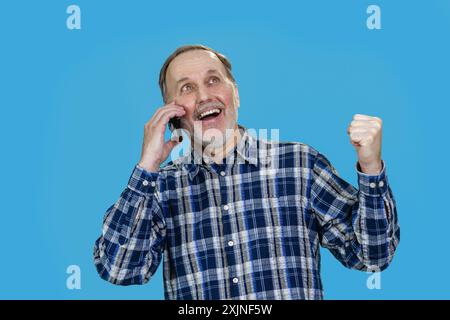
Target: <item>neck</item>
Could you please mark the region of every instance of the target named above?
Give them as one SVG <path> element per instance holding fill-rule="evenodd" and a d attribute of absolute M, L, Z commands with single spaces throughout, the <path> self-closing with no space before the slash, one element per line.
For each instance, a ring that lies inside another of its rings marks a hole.
<path fill-rule="evenodd" d="M 234 149 L 239 142 L 242 137 L 238 126 L 236 125 L 232 135 L 230 135 L 222 146 L 216 147 L 207 146 L 206 148 L 203 148 L 203 154 L 212 159 L 216 163 L 222 163 L 223 159 Z"/>

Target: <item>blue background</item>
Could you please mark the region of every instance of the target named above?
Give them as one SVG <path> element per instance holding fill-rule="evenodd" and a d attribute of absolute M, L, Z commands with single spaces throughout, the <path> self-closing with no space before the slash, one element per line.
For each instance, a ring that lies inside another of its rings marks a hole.
<path fill-rule="evenodd" d="M 397 201 L 401 228 L 401 242 L 392 264 L 381 276 L 382 290 L 370 290 L 365 286 L 368 274 L 343 268 L 326 250 L 322 250 L 322 272 L 326 299 L 363 299 L 450 298 L 449 256 L 448 157 L 450 46 L 450 1 L 423 1 L 234 1 L 216 2 L 190 1 L 128 1 L 80 1 L 73 2 L 81 7 L 82 30 L 66 29 L 68 1 L 2 1 L 0 13 L 0 49 L 1 165 L 0 298 L 87 299 L 96 298 L 163 299 L 162 264 L 152 280 L 146 286 L 118 287 L 101 280 L 95 271 L 92 256 L 94 242 L 100 234 L 103 215 L 125 187 L 133 167 L 139 159 L 144 124 L 162 103 L 157 82 L 159 69 L 166 57 L 178 46 L 190 43 L 202 43 L 221 51 L 231 59 L 240 90 L 241 104 L 238 122 L 250 128 L 280 128 L 280 140 L 300 141 L 311 145 L 326 155 L 344 179 L 356 185 L 355 154 L 345 130 L 356 112 L 383 118 L 383 157 L 387 165 L 388 176 Z M 368 4 L 381 6 L 382 30 L 368 30 L 366 26 Z M 66 269 L 71 263 L 81 267 L 81 290 L 68 290 Z"/>

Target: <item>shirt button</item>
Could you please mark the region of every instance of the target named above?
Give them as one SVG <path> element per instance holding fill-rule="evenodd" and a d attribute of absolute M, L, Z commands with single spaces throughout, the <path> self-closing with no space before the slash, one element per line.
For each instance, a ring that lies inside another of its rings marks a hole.
<path fill-rule="evenodd" d="M 152 188 L 153 187 L 157 186 L 156 185 L 156 184 L 153 180 L 151 183 Z"/>
<path fill-rule="evenodd" d="M 380 188 L 384 186 L 384 181 L 380 181 L 378 185 L 379 185 Z"/>
<path fill-rule="evenodd" d="M 237 284 L 239 281 L 239 279 L 235 277 L 235 278 L 232 279 L 233 283 Z"/>
<path fill-rule="evenodd" d="M 376 186 L 377 185 L 373 182 L 372 182 L 369 184 L 370 188 L 375 188 Z"/>
<path fill-rule="evenodd" d="M 150 183 L 146 180 L 145 180 L 142 182 L 143 186 L 146 186 Z"/>
<path fill-rule="evenodd" d="M 225 176 L 226 173 L 223 171 L 221 171 L 220 174 L 221 176 Z"/>
<path fill-rule="evenodd" d="M 230 247 L 234 245 L 234 243 L 231 239 L 229 242 L 228 240 L 228 246 L 230 246 Z"/>
<path fill-rule="evenodd" d="M 229 206 L 228 205 L 224 205 L 223 208 L 225 211 L 229 209 Z"/>

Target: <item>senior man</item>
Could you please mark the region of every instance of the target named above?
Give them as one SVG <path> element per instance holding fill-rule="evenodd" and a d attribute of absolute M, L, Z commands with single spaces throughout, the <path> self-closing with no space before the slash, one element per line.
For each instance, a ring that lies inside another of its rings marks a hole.
<path fill-rule="evenodd" d="M 323 299 L 323 290 L 320 273 L 320 246 L 327 248 L 346 267 L 361 270 L 381 271 L 392 261 L 400 236 L 395 201 L 387 179 L 385 164 L 381 157 L 382 119 L 365 115 L 355 115 L 346 130 L 358 156 L 355 168 L 358 179 L 358 189 L 341 179 L 327 158 L 312 147 L 300 142 L 267 141 L 253 136 L 238 122 L 239 94 L 229 60 L 218 52 L 201 44 L 179 47 L 165 62 L 160 73 L 160 87 L 165 105 L 157 110 L 145 125 L 141 157 L 118 201 L 108 209 L 104 218 L 102 234 L 94 245 L 94 262 L 101 278 L 118 285 L 144 284 L 149 281 L 163 259 L 165 299 Z M 188 133 L 191 144 L 190 153 L 161 167 L 181 138 L 164 139 L 168 123 L 174 129 L 181 129 Z"/>

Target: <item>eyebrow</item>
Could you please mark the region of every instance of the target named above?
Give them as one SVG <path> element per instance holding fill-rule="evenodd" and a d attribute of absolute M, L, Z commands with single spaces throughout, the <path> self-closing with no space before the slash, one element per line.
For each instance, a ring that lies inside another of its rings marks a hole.
<path fill-rule="evenodd" d="M 211 69 L 207 71 L 207 74 L 211 74 L 220 73 L 215 69 Z"/>
<path fill-rule="evenodd" d="M 180 79 L 176 82 L 177 86 L 181 83 L 190 79 L 189 77 L 184 77 Z M 205 73 L 210 74 L 219 74 L 219 72 L 215 69 L 210 69 Z"/>
<path fill-rule="evenodd" d="M 187 80 L 189 80 L 189 78 L 188 77 L 184 77 L 180 79 L 177 81 L 177 86 L 181 83 Z"/>

